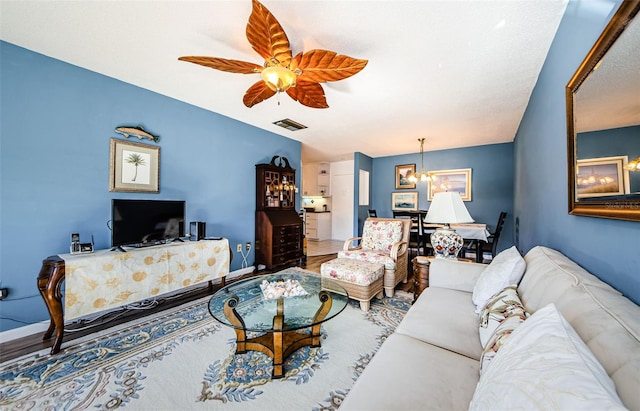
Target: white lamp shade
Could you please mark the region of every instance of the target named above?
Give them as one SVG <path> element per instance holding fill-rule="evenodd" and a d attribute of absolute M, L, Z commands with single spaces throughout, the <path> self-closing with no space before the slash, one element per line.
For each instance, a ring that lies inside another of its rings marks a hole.
<path fill-rule="evenodd" d="M 440 192 L 435 194 L 430 205 L 424 222 L 431 223 L 449 224 L 460 223 L 470 223 L 474 221 L 468 212 L 458 192 Z"/>

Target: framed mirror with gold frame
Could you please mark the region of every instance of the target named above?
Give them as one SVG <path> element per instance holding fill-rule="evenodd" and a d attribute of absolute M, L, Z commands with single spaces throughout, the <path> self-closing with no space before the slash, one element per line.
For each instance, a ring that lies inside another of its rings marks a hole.
<path fill-rule="evenodd" d="M 570 214 L 623 220 L 640 221 L 640 169 L 634 169 L 632 161 L 640 157 L 640 51 L 640 18 L 634 19 L 640 9 L 640 0 L 623 1 L 617 11 L 566 87 L 568 166 L 568 202 Z M 620 158 L 620 167 L 593 166 L 598 160 L 612 157 Z"/>

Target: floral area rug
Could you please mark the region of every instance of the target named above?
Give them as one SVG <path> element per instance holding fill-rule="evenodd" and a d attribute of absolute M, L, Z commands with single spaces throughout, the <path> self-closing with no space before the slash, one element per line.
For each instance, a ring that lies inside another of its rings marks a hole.
<path fill-rule="evenodd" d="M 113 328 L 81 341 L 63 345 L 63 352 L 54 356 L 48 356 L 48 349 L 32 355 L 0 364 L 0 409 L 41 410 L 104 410 L 120 408 L 132 410 L 330 410 L 338 408 L 342 400 L 382 343 L 395 329 L 410 306 L 411 296 L 399 292 L 394 298 L 374 299 L 368 313 L 361 311 L 358 302 L 352 300 L 342 313 L 322 325 L 322 347 L 303 347 L 292 354 L 285 363 L 285 377 L 275 380 L 271 378 L 272 362 L 265 354 L 253 351 L 235 356 L 235 334 L 232 329 L 219 323 L 210 316 L 207 309 L 208 297 L 145 318 L 137 323 Z M 310 273 L 298 268 L 291 268 L 284 271 Z"/>

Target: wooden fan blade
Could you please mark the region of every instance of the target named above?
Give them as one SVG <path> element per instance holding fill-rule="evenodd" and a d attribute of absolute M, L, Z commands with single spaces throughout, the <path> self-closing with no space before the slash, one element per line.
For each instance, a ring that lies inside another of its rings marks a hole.
<path fill-rule="evenodd" d="M 289 96 L 296 101 L 297 101 L 306 106 L 313 108 L 327 108 L 329 107 L 326 101 L 323 88 L 320 84 L 306 81 L 297 81 L 296 86 L 290 88 L 286 91 Z"/>
<path fill-rule="evenodd" d="M 297 77 L 306 81 L 320 83 L 328 81 L 338 81 L 352 76 L 356 74 L 364 68 L 369 60 L 356 59 L 345 55 L 340 55 L 332 51 L 315 49 L 303 54 L 301 53 L 296 56 L 292 65 L 292 71 L 299 67 L 303 72 Z"/>
<path fill-rule="evenodd" d="M 184 56 L 179 58 L 180 61 L 185 61 L 219 70 L 233 73 L 248 74 L 260 73 L 263 68 L 262 66 L 252 63 L 236 60 L 227 59 L 215 57 L 195 56 Z"/>
<path fill-rule="evenodd" d="M 249 108 L 273 96 L 276 92 L 272 90 L 262 81 L 258 81 L 249 88 L 246 92 L 243 98 L 243 103 Z"/>
<path fill-rule="evenodd" d="M 266 7 L 256 0 L 253 0 L 253 8 L 246 29 L 246 35 L 249 42 L 255 51 L 268 62 L 271 62 L 283 67 L 288 66 L 292 56 L 290 48 L 290 44 L 286 34 L 277 20 L 266 8 Z"/>

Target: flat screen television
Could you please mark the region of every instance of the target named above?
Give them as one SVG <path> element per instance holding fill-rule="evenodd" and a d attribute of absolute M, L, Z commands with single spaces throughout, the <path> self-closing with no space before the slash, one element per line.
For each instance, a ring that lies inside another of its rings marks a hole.
<path fill-rule="evenodd" d="M 111 239 L 112 247 L 127 246 L 145 246 L 164 243 L 185 236 L 185 201 L 167 200 L 148 200 L 112 199 L 111 223 L 112 233 Z"/>

